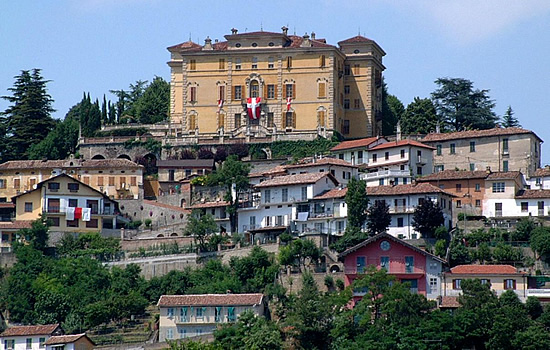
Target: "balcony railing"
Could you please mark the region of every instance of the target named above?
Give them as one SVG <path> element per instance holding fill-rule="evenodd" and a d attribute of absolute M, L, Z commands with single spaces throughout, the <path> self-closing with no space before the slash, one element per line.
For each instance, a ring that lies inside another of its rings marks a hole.
<path fill-rule="evenodd" d="M 388 273 L 393 274 L 416 274 L 425 273 L 425 269 L 416 266 L 412 267 L 407 267 L 403 265 L 395 267 L 393 264 L 389 269 Z M 345 266 L 344 271 L 345 274 L 359 274 L 366 273 L 367 269 L 367 266 L 357 267 Z"/>
<path fill-rule="evenodd" d="M 427 162 L 427 158 L 425 157 L 418 156 L 416 159 L 416 163 L 419 164 L 426 164 Z"/>
<path fill-rule="evenodd" d="M 415 207 L 411 206 L 390 206 L 389 211 L 389 213 L 414 213 L 415 209 Z"/>
<path fill-rule="evenodd" d="M 410 177 L 410 173 L 409 171 L 397 170 L 384 170 L 382 171 L 373 172 L 367 173 L 363 173 L 360 177 L 364 180 L 372 180 L 380 178 L 393 177 Z"/>
<path fill-rule="evenodd" d="M 51 205 L 44 208 L 43 207 L 43 212 L 49 214 L 66 214 L 66 213 L 65 209 L 58 206 L 51 206 Z M 105 209 L 101 210 L 98 208 L 89 208 L 93 210 L 91 210 L 91 214 L 94 215 L 115 215 L 115 212 L 113 208 L 103 208 Z"/>

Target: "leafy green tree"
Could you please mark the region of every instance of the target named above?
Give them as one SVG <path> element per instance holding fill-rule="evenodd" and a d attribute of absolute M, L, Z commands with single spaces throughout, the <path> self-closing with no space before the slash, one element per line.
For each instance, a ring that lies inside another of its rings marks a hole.
<path fill-rule="evenodd" d="M 515 248 L 507 244 L 501 242 L 497 244 L 497 245 L 492 252 L 493 259 L 499 263 L 508 263 L 521 262 L 523 258 L 523 253 L 519 248 Z"/>
<path fill-rule="evenodd" d="M 542 306 L 538 298 L 533 296 L 529 296 L 527 299 L 525 304 L 525 308 L 531 319 L 535 320 L 539 318 L 543 313 L 544 311 Z"/>
<path fill-rule="evenodd" d="M 444 224 L 444 218 L 443 213 L 441 207 L 437 205 L 430 199 L 426 199 L 419 204 L 415 209 L 413 216 L 412 224 L 415 230 L 421 233 L 423 237 L 432 237 L 436 229 Z"/>
<path fill-rule="evenodd" d="M 111 122 L 117 123 L 121 123 L 123 119 L 125 111 L 127 110 L 130 103 L 129 99 L 130 97 L 128 91 L 122 90 L 109 90 L 110 93 L 114 94 L 117 98 L 117 102 L 112 106 L 113 108 L 109 113 Z"/>
<path fill-rule="evenodd" d="M 97 131 L 101 128 L 101 113 L 98 102 L 92 103 L 90 97 L 89 93 L 86 95 L 85 93 L 82 100 L 81 100 L 78 113 L 81 127 L 82 136 L 87 137 L 93 137 Z"/>
<path fill-rule="evenodd" d="M 523 218 L 518 221 L 515 230 L 512 234 L 512 239 L 515 241 L 529 241 L 531 233 L 534 229 L 535 228 L 535 224 L 533 220 L 529 218 Z"/>
<path fill-rule="evenodd" d="M 460 131 L 472 129 L 489 129 L 494 127 L 498 118 L 493 110 L 495 103 L 488 95 L 489 90 L 474 90 L 472 81 L 460 78 L 439 78 L 434 82 L 439 86 L 432 94 L 432 99 L 439 117 L 447 126 L 450 131 Z"/>
<path fill-rule="evenodd" d="M 268 321 L 263 317 L 259 317 L 249 310 L 240 315 L 238 321 L 234 324 L 223 326 L 214 331 L 215 340 L 213 344 L 218 346 L 222 349 L 232 350 L 259 349 L 283 349 L 281 333 L 275 324 Z"/>
<path fill-rule="evenodd" d="M 435 255 L 436 255 L 442 258 L 445 258 L 446 254 L 447 245 L 447 241 L 444 239 L 441 239 L 437 240 L 434 247 L 435 249 Z"/>
<path fill-rule="evenodd" d="M 263 292 L 267 285 L 273 284 L 278 273 L 279 267 L 273 256 L 263 249 L 257 246 L 254 246 L 248 256 L 242 257 L 232 257 L 229 264 L 235 275 L 243 285 L 243 291 L 248 292 Z"/>
<path fill-rule="evenodd" d="M 483 264 L 492 260 L 493 255 L 489 246 L 486 242 L 484 242 L 480 244 L 475 252 L 475 258 L 482 264 Z"/>
<path fill-rule="evenodd" d="M 315 244 L 312 240 L 306 239 L 297 239 L 292 241 L 289 245 L 283 246 L 280 248 L 279 255 L 279 261 L 281 265 L 290 266 L 288 265 L 297 266 L 302 270 L 305 268 L 307 261 L 316 261 L 320 258 L 321 254 L 320 250 Z"/>
<path fill-rule="evenodd" d="M 467 264 L 471 263 L 472 257 L 468 249 L 464 244 L 464 237 L 460 234 L 456 234 L 453 238 L 450 244 L 449 249 L 449 263 L 451 267 L 458 265 Z"/>
<path fill-rule="evenodd" d="M 537 227 L 531 232 L 530 243 L 531 248 L 541 257 L 547 256 L 550 252 L 550 229 L 543 227 Z"/>
<path fill-rule="evenodd" d="M 348 248 L 360 243 L 368 238 L 367 233 L 362 231 L 358 228 L 353 227 L 351 226 L 347 226 L 343 236 L 336 242 L 331 244 L 330 248 L 335 250 L 340 253 L 344 251 Z"/>
<path fill-rule="evenodd" d="M 365 181 L 353 178 L 348 183 L 345 199 L 348 209 L 347 226 L 359 229 L 363 227 L 367 219 L 368 200 Z"/>
<path fill-rule="evenodd" d="M 527 328 L 521 331 L 516 332 L 514 337 L 511 342 L 514 349 L 530 350 L 549 349 L 550 347 L 550 335 L 547 329 L 538 324 L 532 324 Z"/>
<path fill-rule="evenodd" d="M 202 214 L 199 210 L 194 210 L 192 214 L 188 217 L 188 221 L 186 226 L 184 230 L 184 235 L 189 236 L 193 236 L 199 247 L 200 251 L 206 251 L 208 246 L 207 243 L 209 237 L 219 231 L 217 226 L 212 215 L 208 214 Z"/>
<path fill-rule="evenodd" d="M 521 127 L 520 123 L 516 117 L 514 117 L 514 113 L 510 105 L 507 109 L 502 119 L 502 126 L 506 128 L 511 127 Z"/>
<path fill-rule="evenodd" d="M 367 211 L 367 227 L 370 234 L 373 235 L 379 234 L 385 232 L 391 223 L 391 216 L 389 213 L 389 205 L 384 201 L 376 201 Z"/>
<path fill-rule="evenodd" d="M 7 89 L 12 92 L 12 96 L 1 96 L 11 104 L 2 114 L 2 122 L 5 135 L 5 144 L 2 151 L 2 161 L 18 159 L 27 159 L 29 147 L 43 140 L 46 136 L 55 126 L 55 122 L 50 114 L 55 111 L 52 107 L 53 100 L 47 92 L 46 86 L 49 81 L 42 78 L 40 69 L 33 69 L 32 71 L 26 70 L 22 70 L 20 75 L 16 76 L 14 86 Z"/>
<path fill-rule="evenodd" d="M 422 99 L 416 96 L 413 101 L 407 107 L 400 120 L 401 131 L 405 134 L 427 134 L 436 130 L 437 123 L 439 122 L 433 102 L 428 98 Z"/>
<path fill-rule="evenodd" d="M 153 124 L 167 120 L 169 116 L 170 85 L 163 78 L 156 76 L 151 83 L 143 92 L 143 93 L 135 103 L 135 115 L 140 123 L 145 124 Z"/>
<path fill-rule="evenodd" d="M 46 249 L 49 237 L 49 229 L 46 223 L 45 223 L 40 219 L 36 219 L 38 220 L 33 221 L 30 228 L 21 229 L 17 234 L 25 239 L 34 249 L 42 251 Z"/>

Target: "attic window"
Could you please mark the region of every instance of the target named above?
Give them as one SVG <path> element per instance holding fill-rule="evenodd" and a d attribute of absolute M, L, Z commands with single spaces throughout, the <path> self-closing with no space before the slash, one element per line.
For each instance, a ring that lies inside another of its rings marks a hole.
<path fill-rule="evenodd" d="M 354 54 L 358 54 L 360 51 L 357 49 L 353 51 Z"/>
<path fill-rule="evenodd" d="M 268 45 L 268 46 L 273 47 L 274 45 L 274 43 L 273 42 L 269 42 Z"/>
<path fill-rule="evenodd" d="M 241 45 L 240 43 L 236 43 L 235 46 L 236 47 L 238 48 L 242 46 Z"/>
<path fill-rule="evenodd" d="M 251 44 L 252 47 L 257 47 L 258 45 L 258 44 L 254 42 L 254 43 Z"/>

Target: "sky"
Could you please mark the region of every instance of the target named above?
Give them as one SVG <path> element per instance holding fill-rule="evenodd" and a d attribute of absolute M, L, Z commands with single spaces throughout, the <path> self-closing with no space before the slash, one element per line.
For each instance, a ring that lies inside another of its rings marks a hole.
<path fill-rule="evenodd" d="M 170 80 L 168 47 L 191 39 L 203 45 L 206 36 L 221 40 L 234 26 L 240 33 L 261 30 L 278 32 L 286 25 L 290 33 L 298 35 L 314 32 L 330 44 L 361 34 L 376 41 L 386 52 L 384 77 L 390 93 L 398 97 L 406 106 L 416 97 L 426 98 L 438 87 L 433 83 L 438 77 L 464 78 L 473 81 L 475 89 L 489 89 L 489 96 L 496 101 L 495 112 L 501 117 L 510 105 L 523 127 L 533 130 L 544 140 L 542 165 L 550 163 L 550 117 L 550 1 L 546 0 L 371 0 L 265 1 L 113 0 L 19 0 L 0 2 L 0 96 L 10 95 L 8 90 L 21 70 L 40 68 L 45 79 L 50 80 L 48 91 L 54 100 L 55 118 L 63 118 L 69 108 L 81 100 L 83 92 L 89 92 L 92 98 L 117 100 L 108 90 L 126 89 L 137 80 L 152 80 L 156 75 Z M 0 112 L 8 107 L 8 101 L 0 100 Z"/>

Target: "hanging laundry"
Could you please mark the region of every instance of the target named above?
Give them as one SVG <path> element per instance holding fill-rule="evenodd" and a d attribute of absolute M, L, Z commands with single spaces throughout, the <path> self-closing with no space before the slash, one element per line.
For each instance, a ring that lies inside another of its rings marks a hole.
<path fill-rule="evenodd" d="M 74 219 L 81 219 L 82 217 L 82 209 L 84 209 L 80 207 L 76 207 L 75 210 L 74 215 Z"/>
<path fill-rule="evenodd" d="M 90 221 L 91 219 L 91 208 L 82 208 L 82 221 Z"/>
<path fill-rule="evenodd" d="M 74 220 L 75 212 L 75 208 L 73 207 L 67 207 L 66 210 L 66 220 L 70 221 Z"/>

